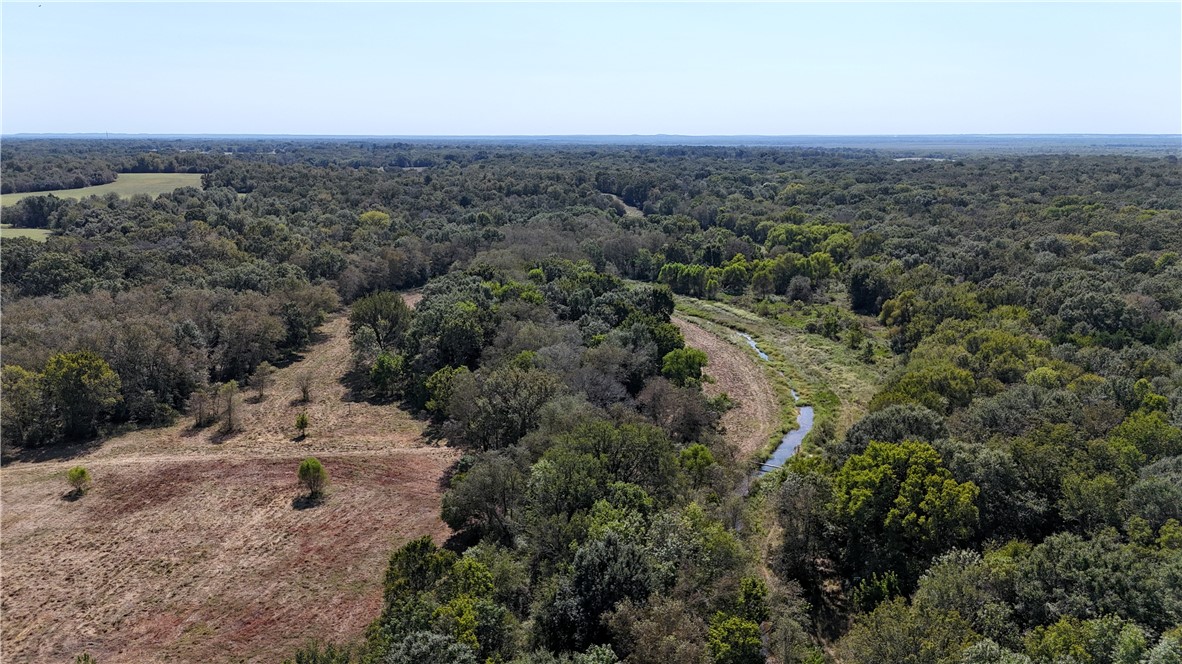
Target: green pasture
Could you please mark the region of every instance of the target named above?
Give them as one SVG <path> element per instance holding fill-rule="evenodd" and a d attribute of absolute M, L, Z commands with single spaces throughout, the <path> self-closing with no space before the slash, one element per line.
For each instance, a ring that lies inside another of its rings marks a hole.
<path fill-rule="evenodd" d="M 37 241 L 44 242 L 47 237 L 51 234 L 51 231 L 46 229 L 35 229 L 13 228 L 8 224 L 0 224 L 0 239 L 14 238 L 19 237 L 27 237 Z"/>
<path fill-rule="evenodd" d="M 129 197 L 140 194 L 157 195 L 170 192 L 177 188 L 186 187 L 201 188 L 201 175 L 184 173 L 124 173 L 119 175 L 116 181 L 107 184 L 75 189 L 7 194 L 0 195 L 0 206 L 10 206 L 27 197 L 52 194 L 58 197 L 77 199 L 95 195 L 100 196 L 110 193 L 115 193 L 123 197 Z"/>

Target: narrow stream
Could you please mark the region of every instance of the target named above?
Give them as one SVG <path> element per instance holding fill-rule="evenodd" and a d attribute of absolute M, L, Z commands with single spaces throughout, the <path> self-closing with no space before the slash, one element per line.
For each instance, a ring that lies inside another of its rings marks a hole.
<path fill-rule="evenodd" d="M 798 427 L 786 433 L 770 458 L 760 464 L 754 474 L 757 478 L 785 464 L 790 457 L 798 450 L 805 436 L 811 431 L 814 421 L 814 408 L 810 406 L 800 406 L 798 410 L 797 421 Z M 756 352 L 761 359 L 765 361 L 769 359 L 768 355 L 760 349 L 754 339 L 749 334 L 741 333 L 745 340 Z M 792 390 L 793 399 L 799 401 L 796 391 Z"/>

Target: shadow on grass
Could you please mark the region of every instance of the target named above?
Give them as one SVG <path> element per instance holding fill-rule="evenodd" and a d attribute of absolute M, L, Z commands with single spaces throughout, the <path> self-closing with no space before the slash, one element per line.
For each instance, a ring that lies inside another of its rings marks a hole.
<path fill-rule="evenodd" d="M 0 457 L 0 465 L 6 465 L 12 462 L 34 463 L 50 461 L 65 461 L 86 455 L 101 446 L 105 439 L 101 437 L 86 441 L 50 444 L 38 447 L 4 449 Z"/>
<path fill-rule="evenodd" d="M 62 495 L 61 500 L 68 502 L 75 502 L 84 496 L 86 492 L 82 489 L 72 489 L 72 490 Z"/>
<path fill-rule="evenodd" d="M 303 511 L 301 510 L 313 509 L 324 504 L 326 500 L 326 496 L 322 495 L 314 497 L 307 495 L 300 495 L 293 499 L 291 504 L 293 509 Z"/>

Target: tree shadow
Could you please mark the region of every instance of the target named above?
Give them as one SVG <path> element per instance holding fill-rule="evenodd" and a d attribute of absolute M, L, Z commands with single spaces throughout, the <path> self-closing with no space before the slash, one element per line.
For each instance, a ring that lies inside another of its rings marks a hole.
<path fill-rule="evenodd" d="M 291 504 L 293 509 L 300 511 L 309 509 L 313 509 L 324 504 L 327 496 L 321 495 L 314 497 L 302 494 L 293 499 Z"/>
<path fill-rule="evenodd" d="M 451 536 L 442 544 L 441 548 L 460 553 L 476 545 L 480 542 L 480 535 L 476 528 L 466 528 L 459 531 L 453 532 Z"/>
<path fill-rule="evenodd" d="M 339 383 L 348 389 L 342 400 L 348 402 L 360 402 L 375 403 L 367 392 L 368 382 L 368 376 L 362 371 L 355 367 L 344 373 L 340 380 Z"/>
<path fill-rule="evenodd" d="M 219 430 L 211 437 L 209 442 L 212 444 L 219 445 L 224 443 L 232 439 L 243 431 L 240 429 L 235 429 L 230 431 L 225 431 Z"/>
<path fill-rule="evenodd" d="M 5 449 L 0 457 L 0 465 L 7 465 L 12 462 L 37 463 L 51 461 L 67 461 L 87 454 L 101 446 L 105 439 L 100 437 L 84 441 L 78 441 L 53 444 L 37 447 Z"/>
<path fill-rule="evenodd" d="M 68 502 L 75 502 L 85 495 L 86 491 L 76 488 L 62 495 L 60 500 Z"/>

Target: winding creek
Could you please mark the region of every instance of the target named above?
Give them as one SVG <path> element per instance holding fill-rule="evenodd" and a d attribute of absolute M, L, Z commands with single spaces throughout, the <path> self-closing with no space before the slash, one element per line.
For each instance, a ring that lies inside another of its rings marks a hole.
<path fill-rule="evenodd" d="M 798 427 L 785 434 L 769 459 L 760 463 L 753 476 L 759 477 L 782 466 L 799 448 L 804 438 L 812 429 L 814 422 L 814 408 L 810 406 L 799 406 L 797 420 Z M 768 355 L 759 348 L 755 340 L 749 334 L 741 333 L 741 335 L 756 352 L 761 360 L 765 361 L 769 359 Z M 793 399 L 799 401 L 796 391 L 792 390 Z"/>

